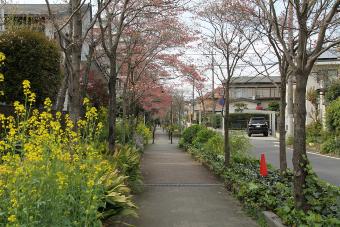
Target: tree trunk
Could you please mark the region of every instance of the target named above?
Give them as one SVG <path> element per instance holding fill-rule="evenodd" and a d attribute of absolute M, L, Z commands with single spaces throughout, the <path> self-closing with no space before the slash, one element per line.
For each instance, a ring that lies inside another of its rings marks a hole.
<path fill-rule="evenodd" d="M 293 164 L 294 168 L 294 188 L 295 204 L 296 208 L 306 210 L 306 199 L 304 195 L 303 191 L 305 187 L 305 182 L 307 174 L 306 166 L 308 162 L 306 151 L 306 132 L 305 128 L 306 118 L 306 88 L 308 76 L 302 73 L 296 73 L 296 84 L 294 114 L 295 112 L 294 119 L 295 119 L 294 138 Z"/>
<path fill-rule="evenodd" d="M 116 132 L 115 127 L 116 129 L 116 82 L 117 74 L 116 69 L 117 71 L 116 64 L 116 59 L 110 59 L 110 68 L 109 89 L 109 95 L 110 93 L 109 100 L 109 111 L 108 115 L 109 133 L 109 139 L 108 137 L 109 145 L 109 150 L 112 154 L 115 152 Z"/>
<path fill-rule="evenodd" d="M 224 88 L 224 97 L 225 101 L 224 106 L 224 149 L 225 161 L 224 163 L 225 167 L 229 167 L 230 165 L 230 158 L 231 154 L 230 153 L 229 134 L 229 94 L 229 84 L 226 84 Z"/>
<path fill-rule="evenodd" d="M 286 136 L 285 121 L 286 115 L 285 117 L 286 105 L 286 78 L 287 76 L 285 71 L 285 74 L 281 74 L 281 79 L 280 98 L 280 110 L 279 129 L 279 136 L 280 156 L 280 169 L 281 173 L 283 173 L 287 170 L 287 166 L 286 147 Z"/>
<path fill-rule="evenodd" d="M 64 104 L 65 102 L 66 94 L 68 86 L 68 77 L 69 79 L 68 73 L 65 73 L 65 75 L 62 81 L 57 97 L 55 106 L 55 110 L 60 112 L 63 111 Z"/>
<path fill-rule="evenodd" d="M 72 51 L 71 62 L 72 71 L 69 80 L 69 86 L 68 86 L 70 105 L 70 116 L 73 122 L 75 122 L 79 119 L 80 115 L 81 106 L 80 95 L 80 76 L 81 54 L 81 48 L 82 46 L 80 42 L 82 34 L 82 23 L 81 10 L 76 10 L 80 3 L 79 0 L 72 0 L 72 10 L 77 12 L 75 12 L 72 18 L 72 26 L 73 30 L 72 37 Z"/>
<path fill-rule="evenodd" d="M 153 141 L 152 143 L 154 144 L 155 140 L 155 135 L 156 127 L 157 125 L 155 121 L 153 124 L 153 129 L 152 133 Z"/>
<path fill-rule="evenodd" d="M 288 124 L 288 128 L 287 135 L 289 136 L 293 136 L 294 134 L 294 123 L 293 104 L 294 106 L 293 101 L 294 97 L 293 93 L 293 84 L 292 79 L 293 81 L 292 75 L 288 78 L 287 103 L 287 111 L 288 117 L 287 115 Z"/>

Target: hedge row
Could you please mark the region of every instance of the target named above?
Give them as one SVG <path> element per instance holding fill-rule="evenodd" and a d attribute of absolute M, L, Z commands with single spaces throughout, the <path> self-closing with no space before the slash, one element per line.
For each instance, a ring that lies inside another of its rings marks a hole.
<path fill-rule="evenodd" d="M 232 159 L 230 168 L 224 168 L 224 157 L 221 148 L 224 145 L 219 141 L 214 141 L 214 144 L 217 149 L 212 149 L 212 146 L 207 145 L 217 138 L 215 134 L 204 127 L 195 125 L 185 130 L 182 137 L 180 145 L 202 162 L 209 166 L 211 170 L 224 179 L 228 189 L 232 191 L 236 197 L 240 200 L 248 211 L 258 218 L 261 211 L 268 210 L 275 212 L 280 216 L 284 223 L 290 226 L 340 226 L 340 188 L 320 180 L 312 171 L 310 166 L 309 175 L 307 178 L 307 184 L 305 188 L 305 193 L 309 207 L 307 212 L 295 209 L 294 204 L 293 187 L 292 183 L 293 179 L 292 171 L 288 171 L 284 176 L 279 173 L 279 171 L 269 167 L 268 173 L 268 177 L 261 177 L 259 173 L 259 161 L 251 157 L 243 150 L 246 146 L 239 145 L 239 150 L 232 146 Z M 197 141 L 201 134 L 207 135 L 204 140 L 205 142 L 198 145 Z M 247 143 L 245 137 L 242 143 Z"/>

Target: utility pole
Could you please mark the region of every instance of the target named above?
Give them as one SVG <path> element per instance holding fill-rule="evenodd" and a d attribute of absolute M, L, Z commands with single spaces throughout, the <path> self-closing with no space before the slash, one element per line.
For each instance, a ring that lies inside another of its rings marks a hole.
<path fill-rule="evenodd" d="M 293 76 L 292 74 L 288 76 L 287 93 L 287 115 L 288 127 L 287 132 L 288 136 L 293 136 L 294 132 L 294 123 L 293 104 Z M 289 4 L 289 32 L 288 36 L 290 45 L 291 45 L 291 50 L 293 46 L 293 32 L 292 28 L 293 24 L 293 5 L 291 4 Z"/>
<path fill-rule="evenodd" d="M 171 124 L 170 129 L 170 140 L 172 145 L 173 141 L 173 101 L 171 96 L 171 100 L 170 113 L 170 120 Z"/>
<path fill-rule="evenodd" d="M 4 10 L 5 4 L 5 0 L 1 0 L 0 9 L 0 32 L 4 32 L 5 30 L 5 19 Z"/>
<path fill-rule="evenodd" d="M 212 93 L 211 91 L 212 95 L 213 104 L 212 107 L 212 113 L 215 114 L 216 105 L 215 100 L 214 82 L 215 78 L 214 63 L 214 53 L 212 49 Z"/>
<path fill-rule="evenodd" d="M 194 101 L 195 97 L 195 79 L 192 75 L 193 82 L 192 97 L 192 110 L 193 114 L 192 117 L 192 121 L 193 123 L 195 112 L 195 99 Z"/>

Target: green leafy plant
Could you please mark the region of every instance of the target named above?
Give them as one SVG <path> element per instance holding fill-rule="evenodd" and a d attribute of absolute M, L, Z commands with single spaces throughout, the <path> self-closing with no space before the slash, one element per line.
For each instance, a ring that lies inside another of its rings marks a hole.
<path fill-rule="evenodd" d="M 197 134 L 194 139 L 192 143 L 196 148 L 202 147 L 204 143 L 205 143 L 212 137 L 217 134 L 216 132 L 210 129 L 203 127 Z"/>
<path fill-rule="evenodd" d="M 153 139 L 152 138 L 152 133 L 149 127 L 148 127 L 143 123 L 138 123 L 136 130 L 137 134 L 143 137 L 143 144 L 145 145 L 149 143 L 149 140 Z"/>
<path fill-rule="evenodd" d="M 326 120 L 327 126 L 330 131 L 334 133 L 340 134 L 340 97 L 330 103 L 326 110 Z"/>
<path fill-rule="evenodd" d="M 340 137 L 334 136 L 330 136 L 322 143 L 321 148 L 321 152 L 327 154 L 335 154 L 340 155 Z"/>
<path fill-rule="evenodd" d="M 179 143 L 180 148 L 181 147 L 185 146 L 185 144 L 191 144 L 196 136 L 198 132 L 204 128 L 204 126 L 198 125 L 194 125 L 192 126 L 187 128 L 183 131 L 181 139 Z"/>
<path fill-rule="evenodd" d="M 241 134 L 236 133 L 231 135 L 232 144 L 232 158 L 230 168 L 224 168 L 223 143 L 223 138 L 219 133 L 212 136 L 204 143 L 202 147 L 194 143 L 186 144 L 185 148 L 194 156 L 209 167 L 213 172 L 223 178 L 227 187 L 243 204 L 250 214 L 260 219 L 263 218 L 257 214 L 264 210 L 270 210 L 278 214 L 287 226 L 340 226 L 340 188 L 329 184 L 319 179 L 312 170 L 310 165 L 307 166 L 308 170 L 307 182 L 304 191 L 309 207 L 306 213 L 300 210 L 296 210 L 294 205 L 293 190 L 293 173 L 289 170 L 283 174 L 269 166 L 267 177 L 262 177 L 259 172 L 260 165 L 258 160 L 248 155 L 244 155 L 243 151 L 249 149 L 249 140 Z M 194 137 L 193 141 L 197 139 L 199 133 Z M 209 133 L 204 133 L 205 136 Z"/>
<path fill-rule="evenodd" d="M 130 145 L 118 145 L 112 158 L 112 162 L 113 162 L 115 166 L 123 176 L 127 176 L 126 183 L 133 191 L 140 191 L 142 184 L 142 177 L 140 169 L 140 161 L 141 155 L 140 153 L 134 146 Z"/>
<path fill-rule="evenodd" d="M 322 126 L 320 122 L 318 121 L 310 123 L 306 127 L 306 142 L 309 143 L 319 143 L 322 136 Z"/>
<path fill-rule="evenodd" d="M 0 35 L 0 49 L 6 56 L 5 65 L 7 69 L 6 74 L 6 79 L 4 82 L 4 95 L 3 100 L 10 104 L 17 100 L 19 101 L 23 101 L 22 93 L 18 88 L 23 80 L 29 80 L 32 86 L 33 91 L 36 95 L 36 101 L 38 105 L 42 105 L 45 98 L 50 97 L 55 97 L 58 91 L 60 82 L 62 78 L 60 68 L 60 52 L 58 46 L 55 42 L 50 40 L 42 33 L 26 29 L 20 29 L 18 30 L 9 30 Z"/>
<path fill-rule="evenodd" d="M 275 102 L 270 102 L 268 105 L 268 110 L 273 111 L 279 111 L 280 107 L 280 104 L 278 102 L 274 101 Z"/>
<path fill-rule="evenodd" d="M 335 100 L 339 97 L 340 97 L 340 79 L 336 79 L 338 80 L 333 81 L 329 87 L 328 87 L 326 92 L 325 94 L 325 98 L 328 103 L 329 103 Z"/>

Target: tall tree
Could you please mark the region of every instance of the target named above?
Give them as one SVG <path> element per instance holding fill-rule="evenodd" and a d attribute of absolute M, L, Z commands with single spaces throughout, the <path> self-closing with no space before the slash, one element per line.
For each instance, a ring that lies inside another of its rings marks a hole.
<path fill-rule="evenodd" d="M 109 150 L 114 153 L 116 135 L 115 131 L 117 108 L 117 102 L 116 81 L 122 65 L 119 65 L 119 49 L 122 44 L 123 46 L 122 38 L 124 38 L 124 33 L 128 27 L 132 24 L 139 18 L 148 17 L 152 17 L 152 15 L 162 14 L 164 11 L 175 8 L 177 5 L 178 1 L 174 0 L 159 1 L 157 0 L 113 0 L 106 9 L 104 13 L 100 14 L 98 19 L 102 38 L 102 47 L 106 55 L 109 67 L 109 76 L 108 81 L 109 85 L 109 114 L 108 118 L 109 130 L 109 136 L 108 140 L 109 144 Z M 105 3 L 106 2 L 102 0 L 97 1 L 99 8 L 102 8 Z"/>
<path fill-rule="evenodd" d="M 69 14 L 64 18 L 60 18 L 58 12 L 52 10 L 49 0 L 45 0 L 47 7 L 50 19 L 56 31 L 61 49 L 64 53 L 64 68 L 65 78 L 63 81 L 57 101 L 57 109 L 61 109 L 64 103 L 64 95 L 67 89 L 70 106 L 70 117 L 74 122 L 78 120 L 81 114 L 81 110 L 82 102 L 80 81 L 81 77 L 81 56 L 84 43 L 88 36 L 89 31 L 92 29 L 97 20 L 98 15 L 105 9 L 108 3 L 103 4 L 98 6 L 96 12 L 92 18 L 92 9 L 91 5 L 86 3 L 86 0 L 70 0 L 68 4 L 69 6 Z M 89 19 L 87 23 L 84 23 L 85 18 Z"/>
<path fill-rule="evenodd" d="M 289 47 L 289 42 L 285 39 L 284 34 L 280 30 L 287 29 L 285 24 L 281 22 L 281 15 L 288 15 L 287 8 L 282 8 L 282 2 L 270 0 L 255 0 L 267 21 L 273 28 L 273 35 L 280 44 L 288 64 L 296 78 L 296 85 L 294 101 L 294 123 L 295 127 L 294 132 L 293 158 L 294 174 L 294 188 L 295 204 L 297 208 L 307 210 L 308 206 L 304 192 L 306 185 L 306 178 L 308 174 L 308 160 L 306 150 L 306 131 L 305 127 L 306 121 L 306 93 L 307 81 L 316 60 L 324 52 L 340 43 L 340 38 L 334 32 L 338 27 L 338 17 L 337 13 L 340 5 L 340 0 L 327 0 L 321 1 L 299 0 L 293 0 L 289 1 L 293 5 L 294 15 L 294 21 L 292 29 L 294 37 L 296 38 L 297 44 L 296 53 L 293 53 Z"/>
<path fill-rule="evenodd" d="M 245 11 L 247 8 L 246 2 L 222 0 L 207 3 L 202 7 L 203 9 L 198 11 L 199 18 L 206 24 L 205 29 L 206 38 L 214 49 L 216 53 L 222 56 L 220 60 L 216 58 L 215 62 L 219 68 L 219 72 L 216 74 L 223 85 L 224 91 L 224 142 L 225 166 L 229 168 L 231 154 L 230 150 L 229 133 L 229 107 L 230 101 L 229 94 L 230 86 L 232 79 L 238 72 L 239 65 L 252 44 L 256 39 L 256 35 L 250 28 L 247 23 L 246 17 L 250 15 Z"/>
<path fill-rule="evenodd" d="M 272 73 L 271 69 L 277 67 L 278 69 L 281 80 L 280 86 L 274 82 L 273 83 L 280 91 L 279 139 L 280 147 L 279 149 L 280 153 L 279 157 L 280 171 L 284 174 L 287 168 L 286 147 L 286 115 L 287 83 L 292 77 L 288 62 L 284 53 L 283 52 L 280 42 L 278 42 L 273 34 L 273 26 L 267 22 L 266 17 L 259 11 L 253 10 L 248 12 L 253 15 L 252 20 L 248 22 L 254 27 L 254 30 L 258 32 L 261 37 L 259 45 L 266 46 L 264 51 L 256 45 L 252 45 L 252 50 L 258 58 L 260 63 L 260 67 L 256 64 L 253 63 L 253 59 L 249 60 L 249 64 L 257 71 L 258 75 L 263 75 L 270 79 Z M 292 6 L 289 2 L 283 6 L 288 14 L 281 17 L 280 22 L 284 29 L 280 29 L 281 36 L 285 38 L 292 53 L 294 52 L 294 40 L 291 34 L 291 26 L 293 18 Z M 268 60 L 274 57 L 276 57 L 276 61 Z"/>

